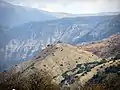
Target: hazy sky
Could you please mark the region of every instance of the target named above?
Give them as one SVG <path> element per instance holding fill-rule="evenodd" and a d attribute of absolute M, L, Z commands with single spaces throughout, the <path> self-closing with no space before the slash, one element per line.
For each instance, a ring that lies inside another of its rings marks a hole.
<path fill-rule="evenodd" d="M 8 1 L 13 3 L 18 4 L 24 5 L 30 7 L 41 9 L 53 12 L 63 12 L 77 14 L 90 14 L 94 13 L 107 12 L 116 12 L 120 11 L 120 0 L 8 0 Z"/>

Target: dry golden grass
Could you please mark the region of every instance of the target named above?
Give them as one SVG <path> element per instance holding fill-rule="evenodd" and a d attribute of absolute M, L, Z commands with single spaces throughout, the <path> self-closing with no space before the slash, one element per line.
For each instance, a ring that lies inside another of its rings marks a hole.
<path fill-rule="evenodd" d="M 112 58 L 116 56 L 116 55 L 120 53 L 120 34 L 116 34 L 118 35 L 114 35 L 107 39 L 103 41 L 94 43 L 92 44 L 90 44 L 79 46 L 78 47 L 84 50 L 91 52 L 96 55 L 102 58 Z"/>

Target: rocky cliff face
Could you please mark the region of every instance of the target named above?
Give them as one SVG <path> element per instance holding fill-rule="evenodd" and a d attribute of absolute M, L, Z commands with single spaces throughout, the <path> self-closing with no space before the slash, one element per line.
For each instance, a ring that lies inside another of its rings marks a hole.
<path fill-rule="evenodd" d="M 60 41 L 71 44 L 76 45 L 76 44 L 87 43 L 92 41 L 96 41 L 101 40 L 110 36 L 111 35 L 119 33 L 119 15 L 114 15 L 110 16 L 93 16 L 83 17 L 71 18 L 67 18 L 56 20 L 44 22 L 37 22 L 25 24 L 19 27 L 14 28 L 10 29 L 7 33 L 9 36 L 9 38 L 6 44 L 5 43 L 1 49 L 2 50 L 1 53 L 3 53 L 3 57 L 4 57 L 1 61 L 3 60 L 2 64 L 4 69 L 12 65 L 24 61 L 22 60 L 27 60 L 34 56 L 37 53 L 41 51 L 41 49 L 45 48 L 47 44 L 52 44 L 56 42 Z M 6 64 L 8 63 L 9 65 Z M 3 41 L 4 43 L 4 40 Z"/>

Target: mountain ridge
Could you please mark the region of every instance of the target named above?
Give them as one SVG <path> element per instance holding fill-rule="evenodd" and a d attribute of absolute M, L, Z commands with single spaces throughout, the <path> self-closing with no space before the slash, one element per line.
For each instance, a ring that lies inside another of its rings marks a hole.
<path fill-rule="evenodd" d="M 24 7 L 22 6 L 14 5 L 5 1 L 2 0 L 0 3 L 0 14 L 1 12 L 0 16 L 1 22 L 0 20 L 0 25 L 6 26 L 8 27 L 12 27 L 22 25 L 22 24 L 34 21 L 41 21 L 50 20 L 57 19 L 57 18 L 49 14 L 49 12 L 47 13 L 43 13 L 42 10 L 38 10 L 33 8 Z M 17 19 L 17 23 L 16 21 Z"/>
<path fill-rule="evenodd" d="M 114 16 L 101 16 L 83 17 L 69 18 L 65 18 L 57 20 L 48 21 L 40 22 L 29 23 L 22 25 L 18 27 L 13 28 L 6 32 L 8 34 L 9 38 L 6 44 L 3 40 L 0 41 L 3 41 L 3 47 L 1 47 L 1 52 L 3 55 L 3 59 L 1 59 L 2 63 L 3 61 L 1 69 L 6 69 L 12 65 L 15 64 L 22 62 L 22 61 L 30 59 L 40 51 L 45 48 L 48 44 L 52 44 L 55 42 L 59 41 L 70 44 L 74 45 L 78 44 L 87 43 L 94 41 L 98 41 L 106 38 L 114 34 L 116 34 L 120 32 L 119 28 L 120 26 L 119 19 L 120 15 Z"/>
<path fill-rule="evenodd" d="M 119 72 L 120 58 L 114 59 L 104 59 L 100 58 L 94 54 L 76 46 L 68 45 L 70 44 L 60 43 L 56 43 L 58 44 L 50 45 L 49 45 L 44 49 L 37 55 L 32 59 L 16 65 L 8 71 L 3 73 L 0 73 L 0 77 L 2 77 L 0 81 L 0 88 L 7 88 L 12 88 L 11 84 L 15 89 L 17 88 L 16 85 L 21 86 L 18 88 L 22 88 L 22 90 L 25 90 L 26 88 L 30 88 L 31 84 L 32 85 L 31 90 L 33 86 L 35 88 L 37 88 L 35 90 L 44 88 L 44 89 L 42 90 L 48 90 L 46 88 L 53 88 L 51 85 L 49 86 L 50 83 L 58 89 L 51 89 L 54 90 L 70 90 L 68 89 L 75 90 L 80 90 L 77 88 L 80 88 L 84 90 L 89 90 L 85 88 L 104 88 L 101 90 L 105 90 L 105 88 L 120 88 L 115 86 L 112 86 L 108 87 L 107 83 L 112 82 L 115 75 L 117 79 L 119 76 Z M 106 43 L 108 43 L 116 38 L 120 40 L 119 35 L 115 35 L 107 39 L 110 41 Z M 120 84 L 116 82 L 120 80 L 114 79 L 117 81 L 114 81 L 116 85 L 119 85 Z M 97 87 L 93 85 L 94 82 L 96 82 Z M 110 73 L 113 75 L 109 77 L 108 74 Z M 48 83 L 45 81 L 48 81 L 48 76 L 50 80 Z M 100 83 L 96 80 L 99 80 L 101 83 L 101 85 L 98 84 Z M 27 85 L 28 87 L 24 87 L 24 85 Z M 33 76 L 32 82 L 32 83 L 30 83 Z M 97 77 L 98 74 L 101 77 Z M 41 79 L 42 80 L 44 80 L 42 84 Z M 37 82 L 37 84 L 33 83 L 34 82 Z M 44 86 L 42 88 L 41 86 L 41 84 L 42 85 Z M 102 76 L 101 73 L 104 73 Z M 40 85 L 40 88 L 39 86 L 38 86 L 35 85 Z M 106 49 L 110 49 L 108 48 L 106 47 Z M 110 78 L 110 80 L 108 79 L 106 78 Z M 17 80 L 18 83 L 17 84 L 16 81 Z M 114 46 L 114 43 L 110 43 L 113 44 Z M 16 84 L 14 84 L 12 83 L 16 83 Z M 6 87 L 3 86 L 6 85 Z M 44 85 L 46 87 L 45 89 Z M 107 80 L 106 82 L 104 81 Z M 91 83 L 91 86 L 88 85 L 90 85 Z M 105 86 L 100 86 L 103 85 Z M 14 78 L 14 82 L 13 81 Z"/>
<path fill-rule="evenodd" d="M 112 59 L 116 57 L 116 56 L 120 54 L 120 47 L 119 49 L 120 44 L 119 40 L 120 36 L 120 34 L 116 34 L 118 35 L 113 35 L 107 39 L 104 40 L 99 42 L 94 42 L 90 44 L 87 44 L 79 47 L 81 48 L 88 51 L 93 53 L 94 54 L 95 54 L 100 57 L 103 58 L 110 58 L 108 59 L 112 58 Z"/>

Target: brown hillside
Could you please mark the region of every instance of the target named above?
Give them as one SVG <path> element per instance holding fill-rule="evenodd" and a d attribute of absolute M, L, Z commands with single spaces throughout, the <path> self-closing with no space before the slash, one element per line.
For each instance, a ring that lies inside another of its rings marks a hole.
<path fill-rule="evenodd" d="M 107 39 L 103 41 L 95 43 L 84 45 L 78 47 L 82 49 L 83 49 L 87 51 L 91 52 L 96 55 L 102 58 L 115 58 L 119 53 L 120 55 L 120 34 L 116 34 L 118 35 L 114 35 Z"/>
<path fill-rule="evenodd" d="M 44 50 L 36 57 L 34 57 L 34 59 L 23 63 L 23 64 L 18 65 L 12 70 L 15 72 L 21 72 L 21 75 L 24 76 L 28 75 L 28 74 L 33 72 L 34 69 L 36 69 L 36 70 L 41 72 L 44 71 L 51 75 L 53 79 L 56 83 L 60 83 L 60 81 L 64 78 L 60 75 L 65 72 L 72 69 L 73 68 L 78 64 L 82 63 L 86 63 L 95 61 L 99 61 L 100 59 L 95 55 L 91 53 L 80 49 L 74 46 L 73 46 L 66 44 L 58 44 L 54 46 L 49 46 Z"/>
<path fill-rule="evenodd" d="M 90 90 L 90 89 L 87 88 L 91 88 L 91 86 L 89 87 L 88 85 L 85 89 L 83 86 L 90 80 L 96 75 L 100 72 L 105 72 L 106 68 L 108 68 L 112 66 L 118 66 L 116 65 L 120 64 L 120 60 L 112 60 L 108 61 L 104 59 L 102 60 L 95 55 L 90 52 L 86 51 L 75 46 L 70 45 L 66 44 L 57 44 L 55 45 L 49 45 L 36 56 L 31 60 L 21 63 L 23 64 L 16 65 L 10 70 L 8 72 L 0 73 L 0 90 L 12 90 L 14 87 L 16 90 Z M 105 88 L 100 86 L 96 87 L 92 86 L 92 89 L 91 90 L 96 90 L 95 88 L 103 88 L 101 89 L 98 90 L 105 90 L 107 89 L 102 89 Z M 115 68 L 116 72 L 114 73 L 116 73 L 119 71 L 116 69 Z"/>

